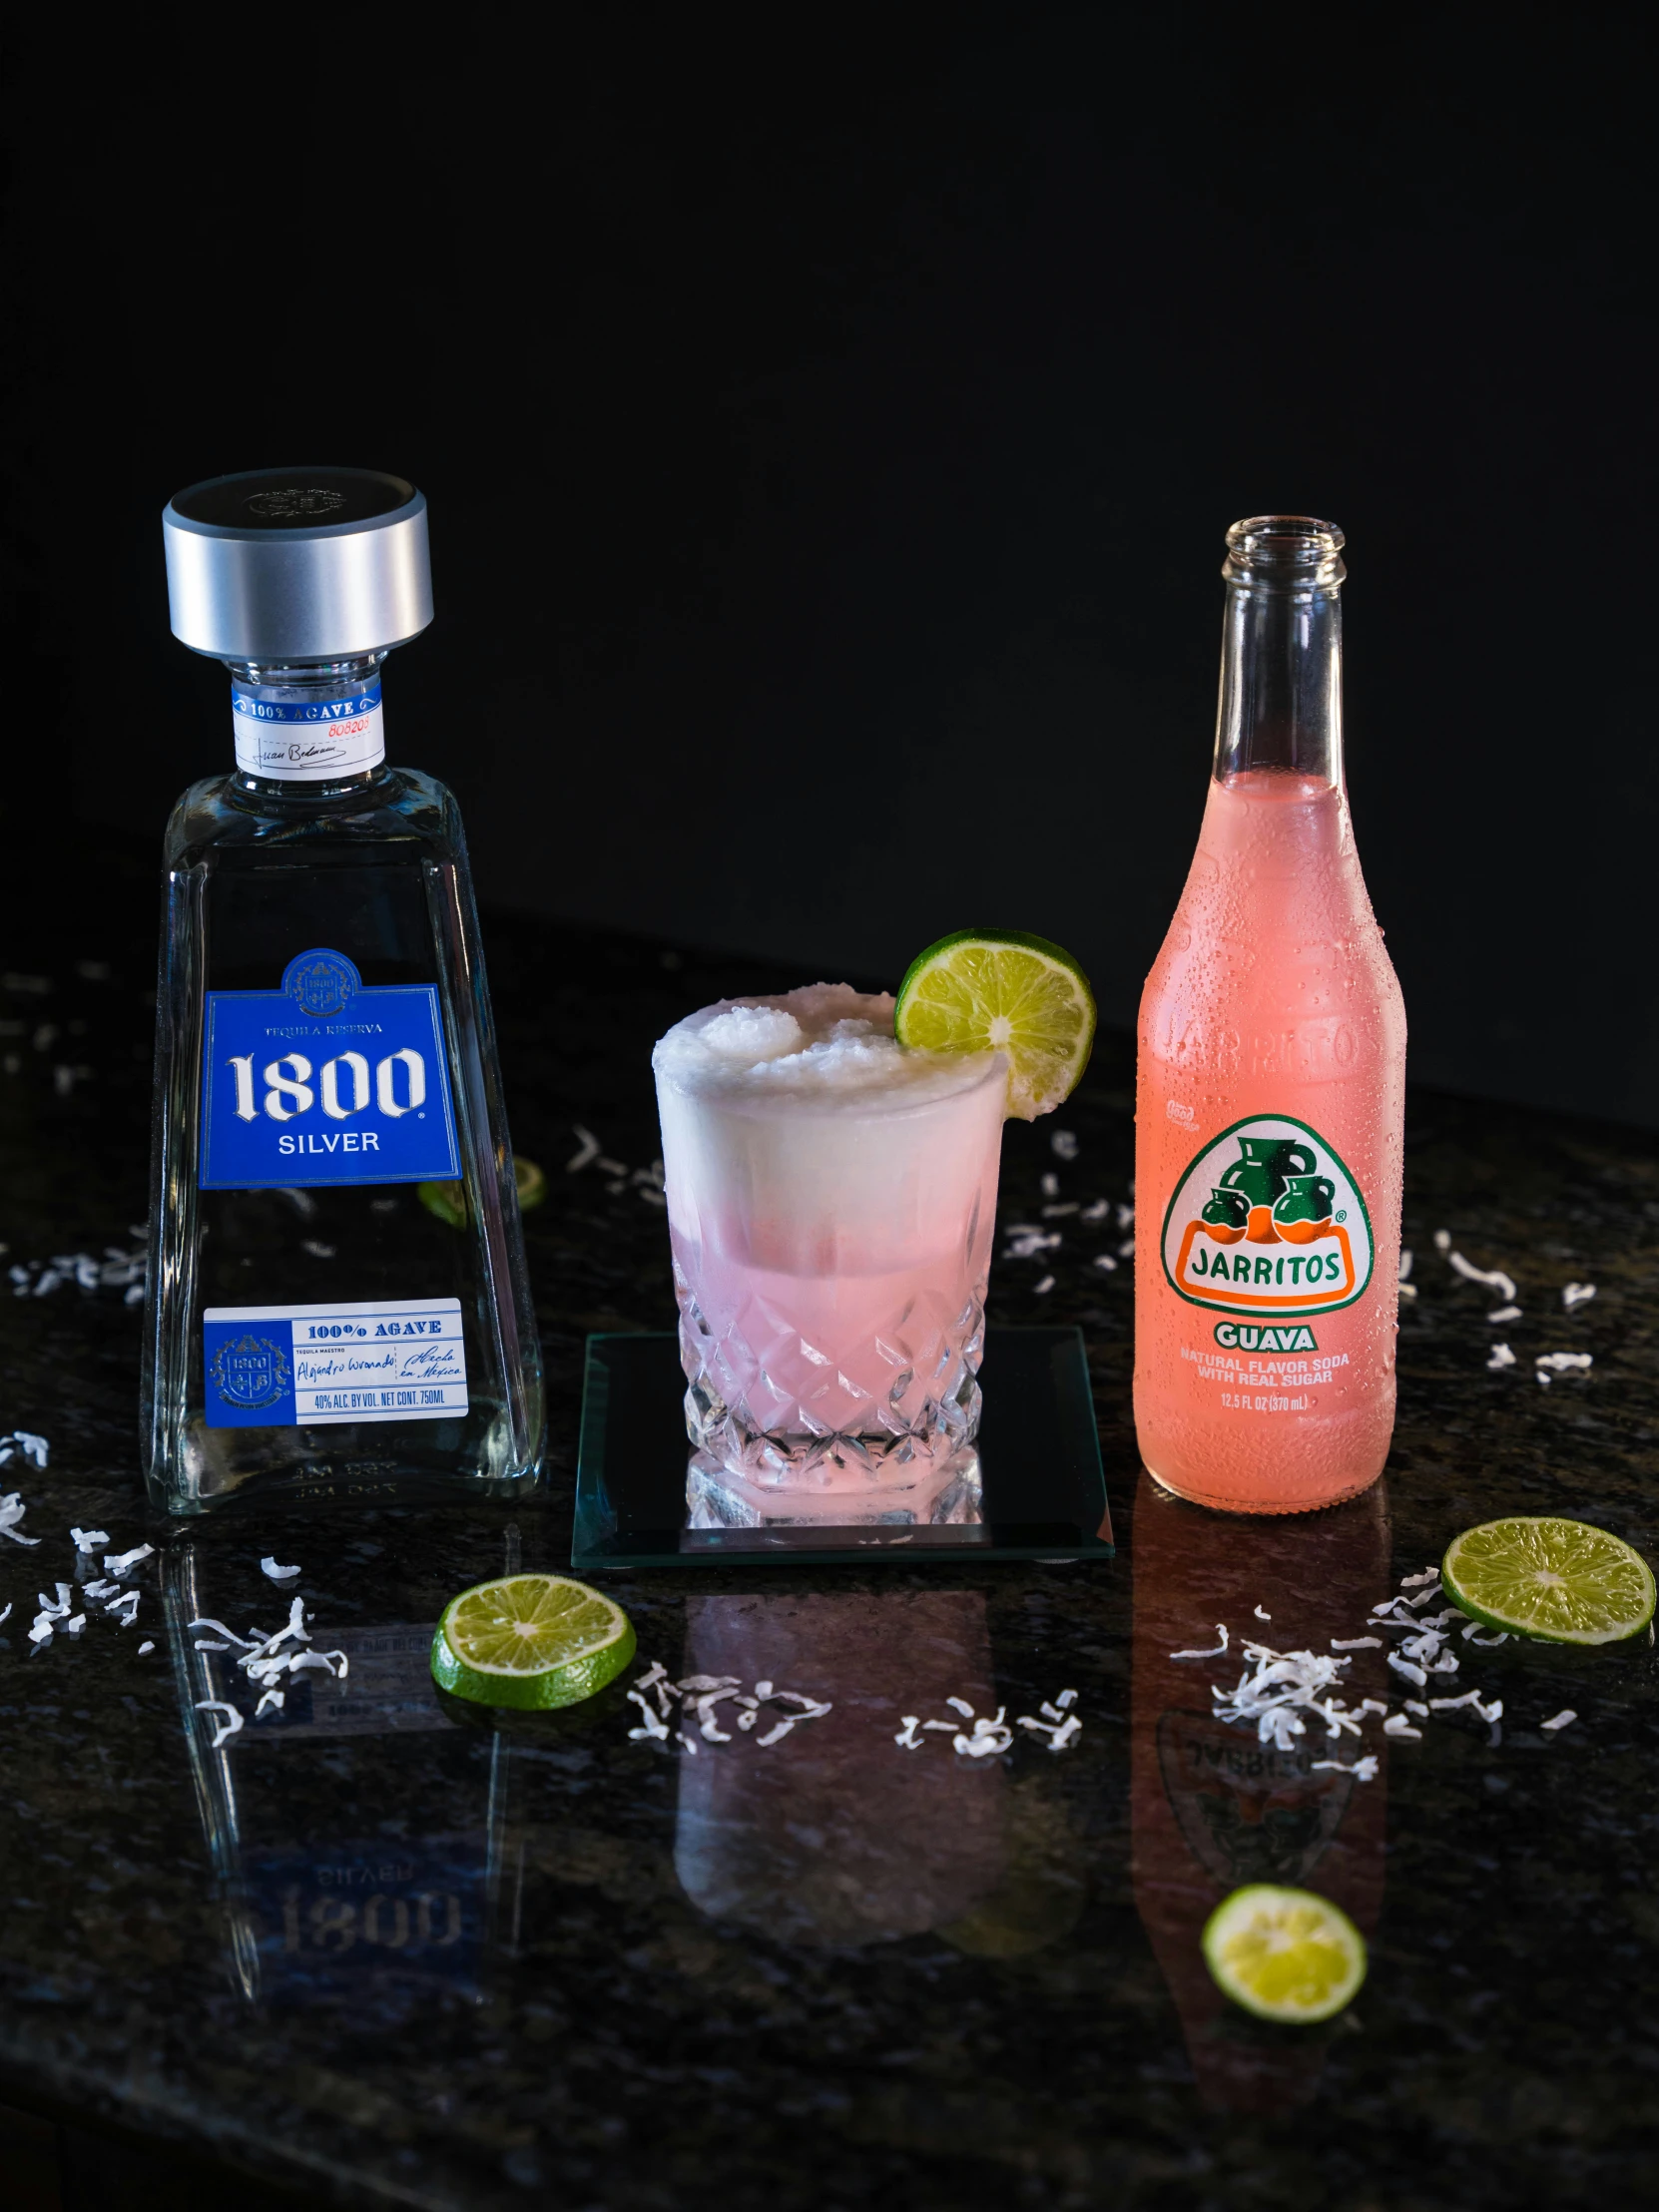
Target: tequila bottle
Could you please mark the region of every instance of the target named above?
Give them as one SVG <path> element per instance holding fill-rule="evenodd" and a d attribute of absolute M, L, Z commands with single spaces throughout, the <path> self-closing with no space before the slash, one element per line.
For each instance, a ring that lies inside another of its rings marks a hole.
<path fill-rule="evenodd" d="M 541 1376 L 490 1011 L 461 823 L 452 796 L 430 777 L 385 765 L 380 696 L 382 662 L 431 621 L 426 502 L 408 482 L 372 471 L 298 470 L 224 476 L 180 492 L 163 514 L 173 631 L 185 645 L 230 666 L 237 769 L 186 791 L 167 829 L 158 1017 L 143 1428 L 146 1474 L 156 1503 L 184 1515 L 254 1494 L 379 1498 L 429 1486 L 515 1495 L 537 1481 L 544 1437 Z"/>

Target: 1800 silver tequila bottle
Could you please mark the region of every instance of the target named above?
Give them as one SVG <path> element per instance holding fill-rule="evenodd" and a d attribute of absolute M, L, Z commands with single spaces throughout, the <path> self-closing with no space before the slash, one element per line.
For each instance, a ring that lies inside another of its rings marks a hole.
<path fill-rule="evenodd" d="M 543 1430 L 541 1375 L 488 998 L 461 823 L 452 796 L 431 778 L 384 763 L 380 666 L 432 619 L 425 500 L 408 482 L 375 471 L 263 471 L 210 480 L 177 495 L 163 514 L 173 630 L 185 645 L 230 666 L 237 770 L 187 790 L 168 826 L 158 1024 L 144 1426 L 146 1473 L 156 1502 L 194 1515 L 238 1495 L 382 1497 L 430 1485 L 510 1495 L 538 1478 Z"/>

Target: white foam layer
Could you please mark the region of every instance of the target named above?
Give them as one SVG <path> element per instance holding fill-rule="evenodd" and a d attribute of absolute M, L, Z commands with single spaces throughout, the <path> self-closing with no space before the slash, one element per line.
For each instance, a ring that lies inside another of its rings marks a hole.
<path fill-rule="evenodd" d="M 892 1038 L 892 998 L 819 983 L 777 997 L 721 1002 L 676 1025 L 654 1049 L 669 1220 L 695 1269 L 712 1277 L 732 1268 L 834 1279 L 899 1273 L 944 1255 L 974 1253 L 973 1269 L 982 1274 L 981 1242 L 988 1248 L 1006 1092 L 1003 1054 L 955 1055 L 908 1050 Z M 730 1301 L 735 1311 L 747 1296 L 734 1278 Z"/>
<path fill-rule="evenodd" d="M 683 1096 L 792 1112 L 877 1111 L 922 1105 L 973 1090 L 987 1079 L 1000 1054 L 938 1054 L 904 1047 L 893 1037 L 893 999 L 890 994 L 862 994 L 843 984 L 818 983 L 772 997 L 719 1002 L 679 1022 L 656 1045 L 652 1062 L 660 1083 Z"/>

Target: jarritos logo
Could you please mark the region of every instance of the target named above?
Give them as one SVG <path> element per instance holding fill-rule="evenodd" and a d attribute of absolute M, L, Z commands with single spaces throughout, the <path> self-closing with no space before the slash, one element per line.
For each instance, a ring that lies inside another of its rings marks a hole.
<path fill-rule="evenodd" d="M 1375 1264 L 1371 1225 L 1362 1192 L 1338 1154 L 1309 1126 L 1288 1116 L 1258 1115 L 1233 1124 L 1191 1162 L 1175 1188 L 1163 1225 L 1162 1256 L 1167 1279 L 1179 1295 L 1197 1305 L 1255 1320 L 1305 1319 L 1350 1305 L 1367 1290 Z"/>

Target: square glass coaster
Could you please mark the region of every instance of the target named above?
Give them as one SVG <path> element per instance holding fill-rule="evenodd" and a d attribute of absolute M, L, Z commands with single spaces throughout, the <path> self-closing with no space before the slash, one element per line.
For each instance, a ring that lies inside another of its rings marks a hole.
<path fill-rule="evenodd" d="M 991 1328 L 987 1333 L 978 1450 L 982 1485 L 981 1515 L 975 1523 L 834 1525 L 823 1523 L 689 1529 L 685 1524 L 688 1444 L 683 1405 L 686 1384 L 674 1334 L 603 1334 L 588 1337 L 571 1568 L 578 1573 L 625 1567 L 868 1562 L 890 1552 L 895 1563 L 1110 1557 L 1114 1546 L 1083 1341 L 1076 1328 Z"/>

